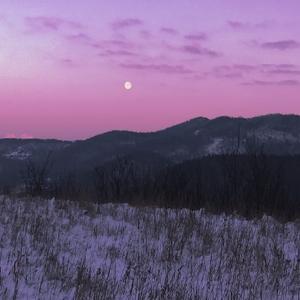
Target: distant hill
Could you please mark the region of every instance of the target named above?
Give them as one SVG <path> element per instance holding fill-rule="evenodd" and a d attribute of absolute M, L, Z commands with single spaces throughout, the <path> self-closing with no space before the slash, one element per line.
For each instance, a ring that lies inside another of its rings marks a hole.
<path fill-rule="evenodd" d="M 16 181 L 20 172 L 27 160 L 42 161 L 49 151 L 53 152 L 53 167 L 58 171 L 66 172 L 73 171 L 87 173 L 97 166 L 108 162 L 119 156 L 128 156 L 147 164 L 170 164 L 207 155 L 226 153 L 239 149 L 240 152 L 245 152 L 253 141 L 267 153 L 282 155 L 291 154 L 300 154 L 300 116 L 290 115 L 273 114 L 251 118 L 235 118 L 223 116 L 213 119 L 209 119 L 200 117 L 156 132 L 146 133 L 123 131 L 111 131 L 85 140 L 72 142 L 67 141 L 28 139 L 30 140 L 0 139 L 0 186 L 8 182 Z"/>

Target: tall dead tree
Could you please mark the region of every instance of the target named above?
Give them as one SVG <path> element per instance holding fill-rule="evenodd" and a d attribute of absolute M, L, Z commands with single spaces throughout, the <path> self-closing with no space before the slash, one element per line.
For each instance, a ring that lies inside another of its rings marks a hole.
<path fill-rule="evenodd" d="M 48 178 L 50 170 L 52 166 L 52 152 L 49 152 L 46 157 L 44 161 L 40 163 L 35 162 L 31 159 L 27 161 L 25 168 L 21 173 L 22 179 L 24 184 L 25 190 L 26 195 L 33 196 L 31 197 L 39 196 L 43 195 L 46 191 Z"/>

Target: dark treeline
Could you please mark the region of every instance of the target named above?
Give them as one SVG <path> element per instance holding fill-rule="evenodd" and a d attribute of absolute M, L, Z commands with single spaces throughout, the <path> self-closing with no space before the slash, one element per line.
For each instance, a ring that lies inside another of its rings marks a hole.
<path fill-rule="evenodd" d="M 197 209 L 204 208 L 217 213 L 236 213 L 249 218 L 258 217 L 264 214 L 273 216 L 284 221 L 292 220 L 300 217 L 300 156 L 278 156 L 266 155 L 262 152 L 244 155 L 237 153 L 209 156 L 173 165 L 167 165 L 163 164 L 154 166 L 149 163 L 144 163 L 131 157 L 120 157 L 93 170 L 84 174 L 69 173 L 63 174 L 51 174 L 52 161 L 49 155 L 42 165 L 37 165 L 29 161 L 25 170 L 22 171 L 23 189 L 26 195 L 64 198 L 83 201 L 112 202 L 125 202 L 137 205 L 151 205 L 174 208 L 186 208 Z"/>
<path fill-rule="evenodd" d="M 262 154 L 249 155 L 231 154 L 205 157 L 200 159 L 188 161 L 153 172 L 148 168 L 143 168 L 132 161 L 119 159 L 110 167 L 101 167 L 96 173 L 95 191 L 97 192 L 97 200 L 102 202 L 109 201 L 152 204 L 159 206 L 177 208 L 189 208 L 194 209 L 205 208 L 215 212 L 236 213 L 250 218 L 267 214 L 283 220 L 290 220 L 300 217 L 300 156 L 270 156 Z"/>

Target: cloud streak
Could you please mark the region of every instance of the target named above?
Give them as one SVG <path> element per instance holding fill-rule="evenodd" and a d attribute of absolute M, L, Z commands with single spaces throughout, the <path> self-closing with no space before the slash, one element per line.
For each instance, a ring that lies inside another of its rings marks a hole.
<path fill-rule="evenodd" d="M 178 30 L 174 29 L 175 28 L 166 27 L 162 27 L 160 30 L 161 32 L 169 35 L 177 35 L 179 34 Z"/>
<path fill-rule="evenodd" d="M 281 41 L 266 42 L 261 44 L 261 47 L 265 49 L 278 50 L 284 51 L 285 50 L 295 49 L 300 47 L 300 43 L 294 40 L 279 40 Z"/>
<path fill-rule="evenodd" d="M 227 23 L 227 24 L 231 29 L 236 30 L 240 30 L 238 31 L 244 30 L 259 29 L 263 29 L 267 28 L 270 24 L 266 23 L 268 22 L 252 23 L 244 22 L 232 20 L 229 20 Z"/>
<path fill-rule="evenodd" d="M 289 75 L 300 76 L 300 70 L 296 70 L 284 69 L 275 69 L 271 70 L 269 70 L 265 73 L 271 74 L 278 75 Z"/>
<path fill-rule="evenodd" d="M 197 33 L 195 34 L 188 34 L 184 36 L 185 39 L 191 41 L 203 41 L 207 40 L 207 35 L 203 33 Z"/>
<path fill-rule="evenodd" d="M 100 56 L 129 56 L 133 57 L 131 56 L 137 56 L 137 54 L 133 52 L 125 50 L 112 50 L 108 49 L 100 53 Z"/>
<path fill-rule="evenodd" d="M 37 16 L 39 17 L 27 17 L 25 18 L 25 22 L 28 28 L 33 32 L 41 32 L 58 31 L 64 28 L 67 29 L 81 29 L 84 27 L 79 22 L 71 21 L 65 19 L 53 17 L 41 16 Z"/>
<path fill-rule="evenodd" d="M 151 71 L 163 73 L 174 74 L 186 74 L 194 72 L 192 70 L 187 68 L 182 65 L 159 64 L 121 64 L 120 66 L 123 68 L 144 71 Z"/>
<path fill-rule="evenodd" d="M 76 33 L 78 34 L 69 35 L 65 36 L 66 39 L 72 42 L 76 42 L 84 44 L 89 44 L 93 43 L 93 39 L 88 35 L 84 33 Z"/>
<path fill-rule="evenodd" d="M 210 74 L 215 77 L 218 78 L 237 79 L 243 78 L 244 76 L 250 72 L 257 70 L 257 67 L 252 65 L 240 64 L 236 64 L 232 65 L 222 65 L 214 67 Z"/>
<path fill-rule="evenodd" d="M 225 78 L 232 79 L 247 78 L 251 74 L 257 76 L 263 76 L 270 79 L 270 76 L 281 76 L 283 80 L 256 80 L 245 82 L 244 85 L 266 85 L 264 86 L 281 85 L 283 86 L 288 85 L 297 85 L 299 82 L 292 77 L 300 76 L 300 70 L 297 65 L 289 64 L 261 64 L 257 65 L 237 64 L 232 65 L 222 65 L 214 67 L 211 72 L 209 72 L 210 75 L 217 78 Z M 288 80 L 283 77 L 290 77 Z"/>
<path fill-rule="evenodd" d="M 73 68 L 78 66 L 73 59 L 67 58 L 62 58 L 64 59 L 60 59 L 59 62 L 61 65 L 67 68 Z"/>
<path fill-rule="evenodd" d="M 300 85 L 300 81 L 296 80 L 289 80 L 271 81 L 257 80 L 253 80 L 253 81 L 242 83 L 242 85 L 255 86 L 298 86 Z"/>
<path fill-rule="evenodd" d="M 112 23 L 112 28 L 115 30 L 120 30 L 132 27 L 137 27 L 143 25 L 143 21 L 137 18 L 126 18 L 128 19 L 124 19 L 116 21 Z"/>
<path fill-rule="evenodd" d="M 219 57 L 221 54 L 213 50 L 201 47 L 202 46 L 190 45 L 185 45 L 182 47 L 182 51 L 185 53 L 187 53 L 193 55 L 204 56 L 214 58 Z"/>

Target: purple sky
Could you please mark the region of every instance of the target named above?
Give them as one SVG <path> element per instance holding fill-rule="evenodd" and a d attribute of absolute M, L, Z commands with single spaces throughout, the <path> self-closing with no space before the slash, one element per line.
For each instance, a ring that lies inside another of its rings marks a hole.
<path fill-rule="evenodd" d="M 111 0 L 107 1 L 93 0 L 0 0 L 0 123 L 0 137 L 49 137 L 68 139 L 84 138 L 113 129 L 124 129 L 140 131 L 156 130 L 198 116 L 214 117 L 219 115 L 246 116 L 278 112 L 300 114 L 300 0 L 254 0 L 250 1 L 232 0 L 172 0 L 160 1 L 138 0 Z M 123 83 L 127 80 L 132 81 L 134 88 L 130 91 L 124 90 Z"/>

